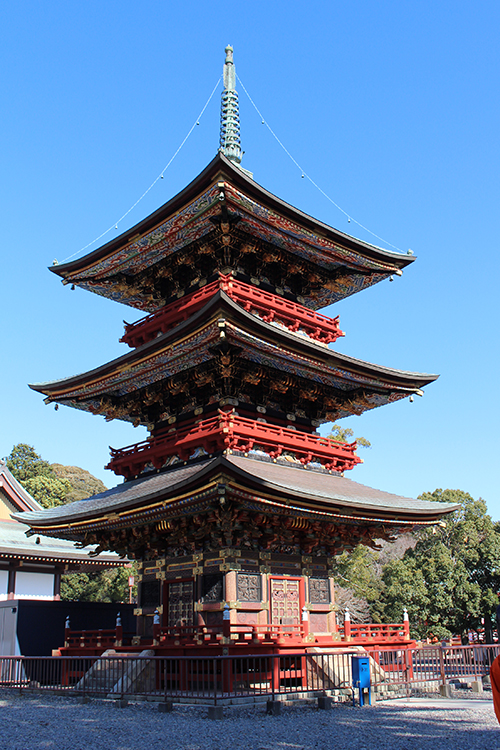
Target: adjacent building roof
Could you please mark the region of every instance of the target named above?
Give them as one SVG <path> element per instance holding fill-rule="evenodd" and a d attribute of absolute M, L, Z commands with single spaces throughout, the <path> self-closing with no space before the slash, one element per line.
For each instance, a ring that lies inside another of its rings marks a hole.
<path fill-rule="evenodd" d="M 45 537 L 35 537 L 27 538 L 26 534 L 27 528 L 23 520 L 26 515 L 46 512 L 44 508 L 30 496 L 22 486 L 13 476 L 4 463 L 0 463 L 0 559 L 10 559 L 22 560 L 27 563 L 56 563 L 83 566 L 89 566 L 93 568 L 113 567 L 123 565 L 123 561 L 114 553 L 101 554 L 97 557 L 89 557 L 89 548 L 84 551 L 75 547 L 73 542 L 59 539 L 52 539 Z"/>

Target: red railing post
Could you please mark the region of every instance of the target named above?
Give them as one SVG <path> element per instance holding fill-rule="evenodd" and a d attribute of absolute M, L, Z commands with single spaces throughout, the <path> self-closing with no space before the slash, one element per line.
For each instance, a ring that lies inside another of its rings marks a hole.
<path fill-rule="evenodd" d="M 344 640 L 348 642 L 351 640 L 351 628 L 350 613 L 348 608 L 346 607 L 345 611 L 344 620 Z"/>
<path fill-rule="evenodd" d="M 403 621 L 404 639 L 408 641 L 410 640 L 410 626 L 408 613 L 406 608 L 404 608 L 403 613 Z"/>
<path fill-rule="evenodd" d="M 304 606 L 302 610 L 302 638 L 307 639 L 310 632 L 309 613 L 305 606 Z"/>

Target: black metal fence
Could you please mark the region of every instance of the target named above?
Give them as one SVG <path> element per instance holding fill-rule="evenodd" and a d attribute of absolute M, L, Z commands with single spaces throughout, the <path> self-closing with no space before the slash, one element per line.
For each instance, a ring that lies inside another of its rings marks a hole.
<path fill-rule="evenodd" d="M 409 691 L 433 682 L 435 687 L 455 679 L 480 681 L 489 671 L 492 661 L 500 652 L 500 646 L 465 646 L 461 647 L 426 647 L 418 649 L 383 649 L 364 652 L 349 650 L 314 651 L 284 654 L 200 657 L 127 656 L 79 657 L 28 657 L 16 656 L 0 657 L 0 687 L 116 698 L 124 696 L 151 697 L 164 701 L 189 701 L 216 705 L 229 700 L 266 698 L 274 700 L 292 696 L 333 695 L 350 699 L 352 695 L 352 656 L 364 656 L 369 658 L 371 687 L 381 694 L 403 688 Z"/>

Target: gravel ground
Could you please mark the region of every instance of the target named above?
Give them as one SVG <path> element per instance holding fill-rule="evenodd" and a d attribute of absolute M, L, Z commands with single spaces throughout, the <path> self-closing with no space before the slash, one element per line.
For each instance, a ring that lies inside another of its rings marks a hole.
<path fill-rule="evenodd" d="M 413 699 L 409 701 L 380 702 L 372 707 L 356 708 L 338 705 L 327 711 L 319 711 L 313 704 L 284 705 L 280 716 L 266 716 L 263 706 L 225 708 L 223 721 L 211 721 L 206 718 L 207 708 L 200 706 L 175 706 L 173 713 L 160 713 L 154 703 L 137 702 L 118 710 L 112 702 L 94 700 L 84 705 L 71 697 L 0 692 L 0 747 L 10 750 L 222 750 L 373 750 L 407 750 L 431 748 L 435 750 L 500 750 L 500 727 L 496 720 L 490 700 L 465 700 Z"/>

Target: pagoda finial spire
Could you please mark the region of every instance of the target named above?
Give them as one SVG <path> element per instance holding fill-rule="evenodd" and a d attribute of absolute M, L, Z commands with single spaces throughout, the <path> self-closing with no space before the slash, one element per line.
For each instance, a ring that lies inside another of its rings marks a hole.
<path fill-rule="evenodd" d="M 238 94 L 235 88 L 235 81 L 236 77 L 235 68 L 233 60 L 233 48 L 229 45 L 225 48 L 226 56 L 223 72 L 223 77 L 224 89 L 221 96 L 221 110 L 220 143 L 219 151 L 223 153 L 227 158 L 237 165 L 240 165 L 243 153 L 241 149 Z"/>

